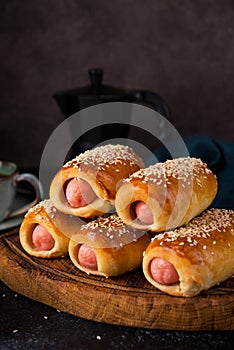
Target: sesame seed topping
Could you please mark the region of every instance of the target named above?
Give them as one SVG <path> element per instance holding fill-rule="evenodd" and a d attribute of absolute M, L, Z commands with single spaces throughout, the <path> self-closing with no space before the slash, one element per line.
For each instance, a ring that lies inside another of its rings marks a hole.
<path fill-rule="evenodd" d="M 67 162 L 63 167 L 64 168 L 68 167 L 79 168 L 81 164 L 97 166 L 98 170 L 103 170 L 111 165 L 121 165 L 126 164 L 127 160 L 131 166 L 139 165 L 139 168 L 144 167 L 142 159 L 135 153 L 131 147 L 119 144 L 115 145 L 108 144 L 103 146 L 97 147 L 91 150 L 86 151 L 75 158 Z"/>
<path fill-rule="evenodd" d="M 133 238 L 137 238 L 137 235 L 142 232 L 141 230 L 125 225 L 121 218 L 116 214 L 110 214 L 112 215 L 101 217 L 99 217 L 95 220 L 94 220 L 82 225 L 80 228 L 81 231 L 85 230 L 89 231 L 88 234 L 91 235 L 92 231 L 96 231 L 99 233 L 104 235 L 111 240 L 115 239 L 117 237 L 115 236 L 121 237 L 127 234 L 131 234 Z"/>
<path fill-rule="evenodd" d="M 211 173 L 211 170 L 207 168 L 207 166 L 200 158 L 186 157 L 181 157 L 163 162 L 157 163 L 146 168 L 141 169 L 130 176 L 130 181 L 134 179 L 141 179 L 145 183 L 152 182 L 158 185 L 164 184 L 164 188 L 171 184 L 170 178 L 174 178 L 181 181 L 182 188 L 184 188 L 195 180 L 198 186 L 202 187 L 202 183 L 199 178 L 200 174 L 206 174 Z M 208 178 L 205 175 L 204 178 Z"/>
<path fill-rule="evenodd" d="M 234 222 L 234 213 L 232 210 L 222 209 L 217 209 L 214 208 L 204 211 L 201 216 L 196 217 L 187 224 L 174 230 L 167 231 L 163 233 L 157 235 L 151 240 L 160 240 L 159 245 L 161 245 L 165 242 L 178 242 L 178 246 L 182 246 L 186 244 L 189 246 L 196 246 L 200 244 L 202 245 L 203 250 L 207 250 L 207 245 L 205 242 L 206 239 L 212 239 L 214 233 L 219 233 L 220 237 L 225 234 L 230 230 L 230 235 Z M 218 244 L 217 240 L 212 240 L 213 245 Z M 229 247 L 231 246 L 230 242 L 226 243 Z"/>
<path fill-rule="evenodd" d="M 50 200 L 48 199 L 44 199 L 46 200 L 41 201 L 31 208 L 28 211 L 25 216 L 25 218 L 28 214 L 33 213 L 38 216 L 39 219 L 41 219 L 43 218 L 39 215 L 40 211 L 44 209 L 45 210 L 47 214 L 52 214 L 56 212 L 57 210 L 52 204 Z"/>

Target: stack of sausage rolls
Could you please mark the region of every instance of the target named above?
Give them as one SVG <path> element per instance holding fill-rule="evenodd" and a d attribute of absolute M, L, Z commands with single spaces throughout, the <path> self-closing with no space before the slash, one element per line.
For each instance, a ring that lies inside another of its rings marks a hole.
<path fill-rule="evenodd" d="M 105 145 L 85 152 L 65 164 L 52 179 L 50 190 L 50 198 L 39 203 L 26 214 L 20 229 L 20 240 L 23 247 L 30 255 L 45 258 L 69 256 L 73 264 L 80 270 L 90 274 L 108 277 L 117 276 L 137 268 L 142 267 L 145 278 L 158 289 L 174 296 L 193 296 L 234 275 L 234 212 L 223 209 L 209 209 L 217 193 L 218 186 L 215 174 L 200 159 L 188 157 L 175 159 L 145 167 L 143 161 L 130 147 L 121 145 Z"/>
<path fill-rule="evenodd" d="M 105 145 L 86 151 L 64 165 L 53 178 L 50 188 L 50 198 L 41 202 L 27 213 L 20 229 L 20 240 L 23 247 L 30 255 L 43 258 L 60 257 L 68 254 L 75 266 L 88 274 L 101 275 L 107 277 L 119 275 L 141 266 L 143 253 L 150 242 L 150 237 L 147 231 L 126 225 L 115 212 L 115 202 L 117 189 L 121 181 L 133 173 L 144 167 L 143 161 L 130 147 L 122 145 Z"/>

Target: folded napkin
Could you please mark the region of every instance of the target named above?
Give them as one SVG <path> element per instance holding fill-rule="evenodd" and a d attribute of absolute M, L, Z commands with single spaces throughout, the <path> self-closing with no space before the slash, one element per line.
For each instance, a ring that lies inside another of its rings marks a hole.
<path fill-rule="evenodd" d="M 205 135 L 199 134 L 188 137 L 183 140 L 188 150 L 190 156 L 200 158 L 209 166 L 212 171 L 216 174 L 218 182 L 218 192 L 216 197 L 211 206 L 211 207 L 231 209 L 234 210 L 234 144 L 221 140 L 214 140 Z M 172 157 L 168 150 L 163 147 L 155 151 L 155 155 L 159 162 L 164 161 L 167 159 L 171 159 Z"/>

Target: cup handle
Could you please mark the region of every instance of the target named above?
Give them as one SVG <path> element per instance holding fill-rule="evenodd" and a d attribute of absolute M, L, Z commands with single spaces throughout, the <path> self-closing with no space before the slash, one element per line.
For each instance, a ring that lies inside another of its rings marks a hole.
<path fill-rule="evenodd" d="M 17 174 L 15 177 L 15 183 L 17 184 L 18 182 L 25 181 L 29 183 L 30 183 L 33 188 L 35 193 L 35 197 L 33 201 L 14 211 L 9 213 L 7 217 L 8 218 L 17 216 L 25 213 L 32 207 L 39 202 L 42 198 L 42 187 L 38 179 L 35 175 L 29 173 L 26 173 L 22 174 Z"/>

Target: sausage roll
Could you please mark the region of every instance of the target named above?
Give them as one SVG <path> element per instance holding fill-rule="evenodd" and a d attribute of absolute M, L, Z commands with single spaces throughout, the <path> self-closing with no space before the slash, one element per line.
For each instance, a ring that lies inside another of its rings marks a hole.
<path fill-rule="evenodd" d="M 44 258 L 64 257 L 68 252 L 68 244 L 71 236 L 80 227 L 82 223 L 80 219 L 61 213 L 52 205 L 50 200 L 44 200 L 29 210 L 25 216 L 20 228 L 19 234 L 21 245 L 27 253 L 33 256 Z"/>
<path fill-rule="evenodd" d="M 101 217 L 86 224 L 82 225 L 79 232 L 72 236 L 69 245 L 69 255 L 72 261 L 77 268 L 89 274 L 104 276 L 107 278 L 111 276 L 118 276 L 141 266 L 142 263 L 143 253 L 150 241 L 150 237 L 147 232 L 135 229 L 124 225 L 121 219 L 115 214 L 113 214 L 107 217 Z"/>
<path fill-rule="evenodd" d="M 144 228 L 154 232 L 158 232 L 177 227 L 187 223 L 194 217 L 198 215 L 207 208 L 212 202 L 216 195 L 218 187 L 216 177 L 210 169 L 201 160 L 196 158 L 186 157 L 167 161 L 163 163 L 158 163 L 147 168 L 139 170 L 123 181 L 117 193 L 115 204 L 117 213 L 122 219 L 124 223 L 140 229 Z"/>
<path fill-rule="evenodd" d="M 128 146 L 120 145 L 108 145 L 102 146 L 86 151 L 74 159 L 66 163 L 53 179 L 50 188 L 50 198 L 56 208 L 65 213 L 87 218 L 90 218 L 110 212 L 114 204 L 116 193 L 116 189 L 117 185 L 122 179 L 127 177 L 144 166 L 143 162 L 139 156 Z"/>
<path fill-rule="evenodd" d="M 224 281 L 234 274 L 234 212 L 230 210 L 220 209 L 211 209 L 206 211 L 200 216 L 195 218 L 188 224 L 177 229 L 156 235 L 145 251 L 143 259 L 143 271 L 146 278 L 150 283 L 162 291 L 171 295 L 176 296 L 191 297 L 199 294 L 202 290 L 206 290 L 220 282 Z"/>

